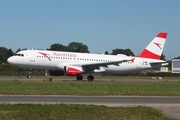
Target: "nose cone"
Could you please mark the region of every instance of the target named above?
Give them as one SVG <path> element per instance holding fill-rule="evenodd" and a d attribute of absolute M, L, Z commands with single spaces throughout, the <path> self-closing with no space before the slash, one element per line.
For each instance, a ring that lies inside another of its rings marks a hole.
<path fill-rule="evenodd" d="M 7 61 L 9 64 L 13 64 L 15 62 L 13 58 L 14 57 L 9 57 L 7 60 Z"/>

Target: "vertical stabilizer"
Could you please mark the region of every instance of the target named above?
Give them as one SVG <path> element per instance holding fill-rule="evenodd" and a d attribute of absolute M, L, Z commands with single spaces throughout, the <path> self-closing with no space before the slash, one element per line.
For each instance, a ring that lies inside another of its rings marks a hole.
<path fill-rule="evenodd" d="M 165 32 L 160 32 L 150 43 L 138 56 L 137 54 L 137 57 L 148 58 L 155 59 L 159 59 L 161 58 L 161 54 L 162 54 L 166 39 L 167 35 L 167 33 Z"/>

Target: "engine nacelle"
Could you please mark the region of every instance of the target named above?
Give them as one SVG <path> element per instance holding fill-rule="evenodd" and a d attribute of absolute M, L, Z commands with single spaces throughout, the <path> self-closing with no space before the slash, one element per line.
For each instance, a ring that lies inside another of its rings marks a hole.
<path fill-rule="evenodd" d="M 82 67 L 72 66 L 66 66 L 65 65 L 64 70 L 65 75 L 70 76 L 77 76 L 82 74 L 83 72 L 83 68 Z"/>
<path fill-rule="evenodd" d="M 64 75 L 64 71 L 62 70 L 49 70 L 49 74 L 53 76 L 60 76 Z"/>

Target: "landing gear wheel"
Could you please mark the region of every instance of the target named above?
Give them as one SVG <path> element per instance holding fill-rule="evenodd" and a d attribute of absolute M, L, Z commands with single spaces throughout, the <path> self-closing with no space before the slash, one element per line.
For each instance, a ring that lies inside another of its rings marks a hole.
<path fill-rule="evenodd" d="M 31 75 L 27 75 L 27 78 L 30 79 L 31 79 Z"/>
<path fill-rule="evenodd" d="M 88 82 L 89 81 L 93 81 L 94 80 L 94 76 L 90 75 L 87 77 Z"/>
<path fill-rule="evenodd" d="M 27 78 L 30 79 L 31 79 L 32 69 L 30 68 L 28 72 Z"/>
<path fill-rule="evenodd" d="M 83 80 L 83 76 L 79 75 L 80 76 L 76 76 L 76 78 L 78 81 Z"/>

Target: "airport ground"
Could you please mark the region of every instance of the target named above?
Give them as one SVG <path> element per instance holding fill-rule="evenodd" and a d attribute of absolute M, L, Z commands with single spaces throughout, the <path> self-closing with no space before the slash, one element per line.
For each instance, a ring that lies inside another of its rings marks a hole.
<path fill-rule="evenodd" d="M 87 82 L 86 80 L 82 81 L 84 82 L 76 81 L 74 77 L 65 77 L 67 76 L 53 77 L 35 76 L 30 80 L 28 79 L 23 76 L 0 76 L 0 79 L 1 85 L 7 86 L 7 83 L 12 85 L 11 83 L 18 85 L 20 89 L 21 84 L 22 85 L 27 85 L 32 87 L 30 87 L 24 86 L 23 90 L 26 91 L 25 89 L 35 88 L 36 89 L 35 85 L 39 86 L 39 90 L 41 91 L 41 86 L 43 86 L 39 84 L 43 84 L 44 88 L 52 88 L 54 85 L 58 92 L 59 91 L 63 91 L 64 93 L 63 89 L 72 91 L 73 90 L 78 91 L 78 88 L 79 89 L 85 93 L 88 91 L 92 90 L 92 87 L 98 92 L 105 93 L 109 93 L 104 95 L 107 96 L 112 94 L 107 92 L 108 91 L 114 92 L 113 91 L 113 90 L 122 91 L 128 91 L 129 94 L 133 91 L 139 91 L 140 95 L 137 94 L 131 95 L 136 96 L 148 96 L 150 95 L 145 93 L 149 93 L 150 90 L 154 93 L 149 96 L 171 96 L 173 97 L 175 96 L 179 97 L 180 85 L 180 78 L 176 77 L 139 77 L 135 76 L 131 77 L 116 77 L 108 76 L 104 77 L 100 76 L 94 77 L 97 79 L 92 82 Z M 175 104 L 171 103 L 173 104 L 149 104 L 148 106 L 156 108 L 161 111 L 166 115 L 171 118 L 173 118 L 180 119 L 180 106 L 179 104 Z M 121 106 L 125 107 L 136 106 L 138 105 L 128 104 L 118 105 L 116 104 L 117 107 Z M 126 95 L 130 95 L 126 93 L 121 94 L 117 93 L 118 96 Z M 154 91 L 159 91 L 158 95 L 154 95 L 157 93 Z M 1 87 L 1 94 L 3 90 L 3 87 Z M 55 94 L 59 95 L 63 93 L 55 93 Z M 131 85 L 135 85 L 137 87 L 132 87 Z M 142 95 L 141 91 L 145 91 Z M 117 87 L 119 87 L 122 89 L 117 89 Z M 112 86 L 109 89 L 108 86 Z M 10 89 L 11 92 L 14 89 Z M 47 93 L 46 93 L 43 95 L 47 95 Z M 52 86 L 48 86 L 46 85 L 51 85 Z M 62 85 L 63 86 L 58 86 L 58 85 Z M 96 90 L 101 89 L 100 91 Z M 4 87 L 4 89 L 8 89 L 6 88 Z M 73 95 L 74 94 L 70 94 L 69 95 Z M 17 85 L 16 88 L 18 89 Z M 69 89 L 72 88 L 73 86 L 73 89 Z M 54 94 L 54 91 L 52 91 L 53 93 Z M 68 94 L 67 92 L 66 95 L 68 95 Z M 129 85 L 129 90 L 128 88 Z M 163 94 L 166 93 L 168 94 Z M 92 95 L 87 95 L 90 96 Z M 145 106 L 147 105 L 142 105 Z"/>
<path fill-rule="evenodd" d="M 174 82 L 180 82 L 180 77 L 170 77 L 154 76 L 104 76 L 97 74 L 94 75 L 95 79 L 93 82 L 124 82 L 122 81 L 129 82 L 142 82 L 140 81 L 149 82 L 158 82 L 156 81 L 167 82 L 169 81 Z M 9 81 L 14 80 L 18 80 L 22 81 L 20 80 L 29 81 L 39 81 L 44 80 L 48 81 L 51 77 L 53 81 L 76 81 L 76 77 L 66 76 L 40 76 L 42 75 L 34 76 L 32 74 L 32 78 L 31 79 L 27 79 L 27 78 L 24 74 L 23 76 L 21 75 L 16 76 L 10 75 L 4 75 L 6 76 L 0 75 L 0 81 L 6 80 L 5 81 L 11 80 Z M 83 75 L 83 81 L 87 81 L 87 75 Z"/>

